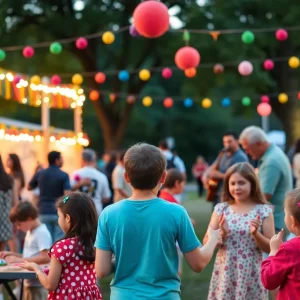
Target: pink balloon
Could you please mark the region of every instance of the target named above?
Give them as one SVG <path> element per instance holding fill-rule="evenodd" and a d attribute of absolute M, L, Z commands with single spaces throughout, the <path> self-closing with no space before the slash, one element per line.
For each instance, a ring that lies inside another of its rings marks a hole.
<path fill-rule="evenodd" d="M 88 46 L 88 42 L 86 38 L 81 37 L 77 39 L 76 42 L 76 47 L 81 50 L 86 48 Z"/>
<path fill-rule="evenodd" d="M 272 111 L 272 108 L 270 104 L 266 103 L 260 103 L 257 107 L 257 111 L 260 116 L 266 117 L 270 115 Z"/>
<path fill-rule="evenodd" d="M 26 58 L 31 58 L 34 54 L 34 48 L 33 48 L 29 46 L 28 46 L 24 48 L 23 51 L 23 56 Z"/>
<path fill-rule="evenodd" d="M 239 73 L 243 76 L 247 76 L 251 74 L 253 71 L 253 65 L 248 61 L 243 61 L 239 64 L 238 69 Z"/>
<path fill-rule="evenodd" d="M 278 29 L 275 34 L 277 40 L 280 41 L 285 41 L 288 37 L 288 32 L 284 29 Z"/>
<path fill-rule="evenodd" d="M 16 84 L 18 84 L 22 78 L 22 76 L 18 75 L 17 74 L 14 78 L 14 81 L 12 81 Z"/>
<path fill-rule="evenodd" d="M 53 75 L 51 78 L 51 83 L 55 85 L 57 85 L 61 83 L 61 80 L 60 76 L 56 75 Z"/>
<path fill-rule="evenodd" d="M 166 79 L 168 79 L 172 77 L 172 73 L 173 73 L 171 69 L 169 68 L 164 68 L 162 71 L 162 76 Z"/>
<path fill-rule="evenodd" d="M 269 103 L 270 101 L 269 97 L 266 95 L 262 95 L 260 99 L 262 103 Z"/>
<path fill-rule="evenodd" d="M 269 71 L 273 69 L 274 67 L 274 62 L 270 59 L 268 59 L 264 61 L 263 65 L 265 69 L 265 70 Z"/>

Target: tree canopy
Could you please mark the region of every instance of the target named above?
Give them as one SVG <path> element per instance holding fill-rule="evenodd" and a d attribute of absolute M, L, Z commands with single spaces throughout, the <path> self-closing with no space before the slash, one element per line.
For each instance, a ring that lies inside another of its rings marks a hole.
<path fill-rule="evenodd" d="M 298 56 L 299 40 L 298 30 L 290 31 L 288 40 L 281 43 L 275 39 L 273 28 L 296 26 L 300 13 L 297 9 L 298 1 L 288 0 L 285 5 L 268 0 L 262 2 L 258 0 L 236 1 L 187 1 L 162 1 L 175 13 L 176 23 L 187 29 L 251 29 L 270 28 L 269 32 L 255 32 L 255 42 L 250 45 L 242 44 L 240 33 L 221 34 L 216 42 L 209 34 L 191 34 L 190 44 L 199 50 L 202 59 L 196 77 L 187 79 L 181 71 L 175 71 L 173 77 L 167 81 L 162 78 L 159 72 L 153 73 L 150 82 L 142 82 L 134 76 L 126 83 L 120 81 L 115 73 L 110 75 L 105 83 L 99 87 L 92 76 L 85 76 L 84 87 L 88 89 L 97 89 L 126 94 L 149 95 L 153 97 L 177 96 L 183 99 L 187 97 L 198 99 L 209 97 L 214 101 L 211 109 L 205 110 L 197 103 L 191 108 L 185 108 L 178 100 L 172 109 L 165 109 L 160 101 L 155 101 L 151 108 L 144 108 L 138 100 L 135 104 L 128 104 L 125 97 L 119 96 L 114 103 L 108 102 L 105 95 L 99 101 L 87 102 L 84 109 L 84 127 L 91 138 L 93 148 L 110 150 L 125 147 L 135 142 L 144 140 L 156 144 L 161 137 L 174 136 L 179 153 L 190 163 L 198 153 L 212 158 L 220 146 L 222 133 L 226 128 L 238 131 L 252 123 L 259 125 L 260 121 L 255 109 L 261 94 L 278 94 L 282 92 L 296 92 L 298 87 L 298 70 L 289 69 L 287 62 L 289 56 Z M 107 0 L 84 0 L 80 1 L 64 0 L 3 0 L 0 9 L 0 16 L 3 21 L 0 25 L 0 48 L 15 45 L 21 45 L 85 35 L 108 30 L 115 30 L 129 25 L 133 11 L 140 1 L 136 0 L 113 1 Z M 21 51 L 9 52 L 5 61 L 1 63 L 1 67 L 31 74 L 67 74 L 64 81 L 70 81 L 72 74 L 79 72 L 84 73 L 101 71 L 109 73 L 113 70 L 133 70 L 169 66 L 174 66 L 174 56 L 177 50 L 184 45 L 181 33 L 169 32 L 159 39 L 132 38 L 126 30 L 117 34 L 115 44 L 108 46 L 102 44 L 99 38 L 90 39 L 86 50 L 78 50 L 73 43 L 63 44 L 63 51 L 58 57 L 50 54 L 48 48 L 39 48 L 33 58 L 29 60 L 22 58 Z M 275 114 L 271 119 L 273 128 L 282 128 L 287 131 L 289 143 L 299 135 L 299 106 L 295 93 L 291 93 L 287 104 L 281 105 L 274 96 L 270 99 Z M 0 108 L 6 114 L 32 121 L 38 121 L 39 113 L 36 109 L 1 101 Z M 67 127 L 72 125 L 71 111 L 54 111 L 51 117 L 55 126 Z M 243 60 L 250 60 L 254 66 L 254 73 L 248 77 L 242 77 L 237 71 L 237 64 Z M 262 69 L 262 61 L 267 58 L 281 58 L 276 61 L 274 70 L 270 73 Z M 217 75 L 213 73 L 212 66 L 215 62 L 225 63 L 225 73 Z M 230 97 L 233 101 L 231 107 L 226 109 L 219 104 L 222 97 Z M 242 96 L 251 96 L 252 104 L 249 108 L 241 105 Z"/>

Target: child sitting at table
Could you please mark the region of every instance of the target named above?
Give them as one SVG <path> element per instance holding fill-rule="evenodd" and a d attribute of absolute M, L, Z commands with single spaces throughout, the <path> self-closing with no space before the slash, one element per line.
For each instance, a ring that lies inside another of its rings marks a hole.
<path fill-rule="evenodd" d="M 0 258 L 5 259 L 7 263 L 12 264 L 20 263 L 26 261 L 34 262 L 40 265 L 47 264 L 51 261 L 48 255 L 48 250 L 51 248 L 52 242 L 51 236 L 45 224 L 42 225 L 38 217 L 38 213 L 35 207 L 29 202 L 20 202 L 16 207 L 12 208 L 10 215 L 11 222 L 15 224 L 18 229 L 26 233 L 24 245 L 23 254 L 6 251 L 0 252 Z M 36 279 L 24 281 L 24 300 L 46 300 L 48 293 Z"/>

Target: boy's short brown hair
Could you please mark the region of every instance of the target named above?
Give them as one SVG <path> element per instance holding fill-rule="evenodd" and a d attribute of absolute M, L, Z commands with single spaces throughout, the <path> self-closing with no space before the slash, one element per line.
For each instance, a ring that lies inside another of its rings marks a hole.
<path fill-rule="evenodd" d="M 10 213 L 10 221 L 13 223 L 20 222 L 24 222 L 29 220 L 30 219 L 34 220 L 38 218 L 38 213 L 36 208 L 29 202 L 25 201 L 23 202 L 19 202 L 17 206 L 13 207 Z"/>
<path fill-rule="evenodd" d="M 160 180 L 163 174 L 166 169 L 166 159 L 162 151 L 158 148 L 152 145 L 144 143 L 140 143 L 133 146 L 126 152 L 124 159 L 125 166 L 125 170 L 127 174 L 131 184 L 134 189 L 146 190 L 150 190 L 156 187 Z"/>
<path fill-rule="evenodd" d="M 177 169 L 173 168 L 167 171 L 167 174 L 166 179 L 164 185 L 165 188 L 174 188 L 177 181 L 180 183 L 184 181 L 185 179 L 184 175 Z"/>

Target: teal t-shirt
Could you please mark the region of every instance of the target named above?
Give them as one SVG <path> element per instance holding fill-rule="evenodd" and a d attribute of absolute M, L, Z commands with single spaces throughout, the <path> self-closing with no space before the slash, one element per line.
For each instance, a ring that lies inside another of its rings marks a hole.
<path fill-rule="evenodd" d="M 280 148 L 273 144 L 271 144 L 260 160 L 259 163 L 259 180 L 263 193 L 271 195 L 270 202 L 274 207 L 274 217 L 275 229 L 279 231 L 283 228 L 285 228 L 284 219 L 284 205 L 283 207 L 286 192 L 293 189 L 292 182 L 292 172 L 290 164 L 288 158 Z"/>
<path fill-rule="evenodd" d="M 114 277 L 111 283 L 111 300 L 143 300 L 147 299 L 180 300 L 180 280 L 178 276 L 178 255 L 176 245 L 177 240 L 182 253 L 186 253 L 192 251 L 201 245 L 195 233 L 189 217 L 186 211 L 182 206 L 157 198 L 151 200 L 139 201 L 123 200 L 104 209 L 99 219 L 95 247 L 102 250 L 112 251 L 115 256 L 115 272 Z"/>

